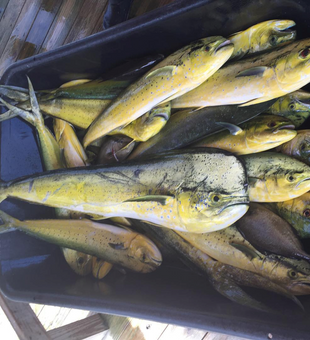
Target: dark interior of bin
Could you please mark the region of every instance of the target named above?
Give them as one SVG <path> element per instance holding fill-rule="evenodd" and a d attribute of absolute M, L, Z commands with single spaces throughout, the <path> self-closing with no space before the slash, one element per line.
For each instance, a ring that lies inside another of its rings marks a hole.
<path fill-rule="evenodd" d="M 73 273 L 63 259 L 58 247 L 46 243 L 27 236 L 19 231 L 0 235 L 0 288 L 10 298 L 24 301 L 69 306 L 117 314 L 133 316 L 196 327 L 248 337 L 256 337 L 267 338 L 267 334 L 271 333 L 274 339 L 309 339 L 310 298 L 306 296 L 300 298 L 306 310 L 304 316 L 291 304 L 285 303 L 275 295 L 255 291 L 251 292 L 271 305 L 290 312 L 289 317 L 269 315 L 236 304 L 223 297 L 213 289 L 205 278 L 197 276 L 184 267 L 174 265 L 167 260 L 157 272 L 147 275 L 129 274 L 125 276 L 116 271 L 100 282 L 90 277 L 82 278 Z M 12 65 L 1 79 L 2 83 L 26 87 L 26 74 L 30 77 L 36 89 L 53 88 L 67 81 L 78 78 L 95 77 L 131 58 L 160 53 L 166 54 L 195 39 L 212 35 L 227 35 L 248 27 L 253 24 L 270 19 L 294 19 L 297 24 L 298 39 L 310 36 L 310 2 L 306 0 L 295 1 L 287 0 L 237 0 L 216 0 L 212 1 L 179 1 L 143 16 L 129 21 L 86 39 Z M 42 167 L 33 129 L 19 119 L 14 119 L 1 124 L 1 179 L 5 181 L 42 171 Z M 2 203 L 0 208 L 15 217 L 23 219 L 53 217 L 53 210 L 10 199 Z"/>

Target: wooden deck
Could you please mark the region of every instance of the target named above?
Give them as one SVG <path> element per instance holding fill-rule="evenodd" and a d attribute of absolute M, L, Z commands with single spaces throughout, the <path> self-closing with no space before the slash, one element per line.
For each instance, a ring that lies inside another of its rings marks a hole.
<path fill-rule="evenodd" d="M 48 51 L 98 32 L 102 30 L 103 17 L 107 8 L 107 0 L 0 0 L 0 78 L 8 66 L 14 62 L 34 55 Z M 238 338 L 193 329 L 129 318 L 125 318 L 106 315 L 101 315 L 109 327 L 109 331 L 102 332 L 87 339 L 119 340 L 234 340 Z M 46 331 L 51 331 L 55 333 L 47 333 L 54 337 L 67 339 L 61 332 L 64 326 L 89 316 L 89 312 L 74 309 L 57 307 L 36 305 L 31 304 L 31 307 Z M 129 18 L 144 14 L 149 11 L 172 2 L 174 0 L 133 0 Z M 26 308 L 16 307 L 15 311 L 21 323 L 15 325 L 20 339 L 31 339 L 27 334 L 35 329 L 40 329 L 40 325 L 35 322 L 35 328 L 30 321 L 31 327 L 29 327 L 29 319 L 21 317 L 21 311 L 30 311 Z M 13 329 L 5 318 L 5 314 L 0 310 L 0 331 L 5 339 L 18 339 Z M 6 314 L 10 316 L 10 321 L 14 320 L 14 316 L 6 306 Z M 42 339 L 43 334 L 30 337 L 33 340 Z M 94 318 L 94 325 L 98 320 Z"/>

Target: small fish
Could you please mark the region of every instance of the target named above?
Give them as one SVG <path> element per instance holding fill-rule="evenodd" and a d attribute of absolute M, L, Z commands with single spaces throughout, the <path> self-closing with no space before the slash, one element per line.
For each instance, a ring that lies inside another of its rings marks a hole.
<path fill-rule="evenodd" d="M 113 130 L 109 135 L 113 135 L 118 134 L 126 135 L 134 140 L 133 141 L 142 142 L 146 141 L 158 133 L 166 124 L 170 118 L 171 108 L 170 102 L 158 105 L 150 111 L 129 124 L 126 127 Z"/>
<path fill-rule="evenodd" d="M 92 259 L 92 265 L 91 269 L 93 277 L 94 277 L 100 280 L 107 276 L 113 267 L 113 264 L 110 263 L 104 260 L 94 257 Z"/>
<path fill-rule="evenodd" d="M 96 163 L 102 165 L 113 164 L 115 160 L 115 162 L 121 162 L 125 160 L 129 155 L 132 151 L 136 143 L 132 143 L 132 138 L 122 135 L 115 135 L 113 136 L 107 136 L 100 149 Z"/>
<path fill-rule="evenodd" d="M 78 168 L 58 170 L 37 174 L 12 181 L 0 184 L 0 196 L 1 202 L 8 197 L 12 197 L 57 208 L 63 208 L 91 215 L 101 216 L 105 218 L 116 217 L 123 217 L 144 220 L 169 228 L 192 232 L 209 232 L 227 227 L 244 215 L 248 208 L 247 178 L 243 163 L 233 155 L 217 149 L 196 148 L 180 150 L 158 155 L 152 158 L 139 161 L 123 163 L 116 166 Z"/>
<path fill-rule="evenodd" d="M 62 248 L 62 251 L 66 261 L 74 272 L 77 274 L 81 276 L 85 276 L 89 275 L 92 271 L 92 260 L 93 256 L 67 248 Z"/>
<path fill-rule="evenodd" d="M 238 61 L 229 63 L 220 69 L 212 76 L 199 86 L 193 90 L 177 98 L 172 101 L 172 108 L 185 108 L 194 107 L 198 108 L 209 106 L 240 104 L 243 106 L 252 105 L 280 97 L 297 90 L 306 85 L 310 80 L 310 39 L 304 39 L 270 51 Z"/>
<path fill-rule="evenodd" d="M 202 138 L 216 132 L 222 131 L 224 127 L 217 123 L 220 122 L 228 122 L 235 125 L 242 123 L 254 117 L 268 109 L 273 102 L 266 102 L 264 103 L 247 107 L 239 107 L 234 105 L 211 107 L 207 107 L 196 111 L 191 109 L 179 111 L 172 115 L 165 127 L 156 135 L 147 141 L 138 145 L 128 158 L 131 159 L 135 159 L 142 156 L 153 155 L 175 149 L 178 149 L 189 145 L 200 140 Z"/>
<path fill-rule="evenodd" d="M 277 254 L 285 257 L 301 259 L 308 261 L 310 261 L 310 256 L 303 250 L 300 242 L 290 225 L 283 219 L 262 205 L 257 203 L 251 203 L 248 211 L 241 219 L 236 222 L 236 226 L 243 236 L 248 241 L 258 250 L 263 253 L 270 254 Z"/>
<path fill-rule="evenodd" d="M 243 31 L 233 34 L 227 38 L 234 44 L 234 51 L 231 57 L 232 60 L 234 58 L 239 59 L 253 53 L 262 51 L 272 49 L 278 46 L 289 43 L 296 39 L 296 32 L 289 29 L 296 25 L 294 21 L 290 20 L 271 20 L 259 23 Z"/>
<path fill-rule="evenodd" d="M 246 166 L 249 184 L 249 193 L 250 201 L 263 202 L 282 202 L 300 196 L 310 190 L 310 167 L 307 165 L 289 156 L 274 152 L 264 152 L 264 153 L 242 156 Z"/>
<path fill-rule="evenodd" d="M 238 230 L 235 225 L 225 229 L 211 233 L 197 234 L 181 232 L 177 231 L 178 234 L 193 246 L 216 260 L 228 265 L 253 272 L 260 275 L 285 288 L 293 295 L 301 295 L 310 294 L 310 276 L 309 274 L 297 269 L 296 264 L 300 260 L 290 260 L 294 262 L 286 262 L 284 258 L 280 259 L 276 257 L 266 256 L 255 249 L 241 234 Z"/>
<path fill-rule="evenodd" d="M 269 279 L 251 271 L 245 270 L 231 266 L 215 260 L 204 252 L 194 246 L 174 231 L 163 228 L 156 228 L 145 223 L 139 223 L 146 232 L 152 236 L 152 238 L 163 243 L 165 247 L 177 253 L 178 256 L 190 269 L 208 277 L 210 282 L 219 293 L 231 300 L 240 304 L 248 307 L 266 311 L 271 311 L 261 302 L 248 295 L 240 286 L 247 286 L 271 291 L 285 296 L 295 302 L 299 307 L 303 308 L 298 299 L 291 294 L 288 289 L 275 283 Z"/>
<path fill-rule="evenodd" d="M 291 120 L 297 129 L 309 118 L 310 114 L 310 93 L 306 92 L 302 90 L 298 90 L 279 98 L 266 112 L 271 114 L 283 116 Z"/>
<path fill-rule="evenodd" d="M 194 144 L 195 147 L 213 147 L 226 150 L 238 155 L 242 155 L 256 153 L 268 150 L 280 145 L 290 140 L 295 137 L 297 132 L 293 130 L 294 126 L 289 120 L 283 117 L 268 115 L 260 115 L 245 123 L 244 123 L 239 127 L 232 124 L 226 123 L 226 127 L 228 130 L 209 136 Z"/>
<path fill-rule="evenodd" d="M 308 192 L 294 199 L 283 202 L 276 203 L 272 204 L 272 206 L 280 216 L 284 219 L 295 229 L 297 233 L 300 238 L 310 238 L 310 193 Z"/>
<path fill-rule="evenodd" d="M 278 151 L 282 153 L 293 157 L 300 160 L 305 163 L 309 165 L 310 165 L 310 130 L 301 130 L 297 131 L 297 136 L 290 141 L 278 147 L 277 150 Z"/>
<path fill-rule="evenodd" d="M 173 53 L 158 64 L 137 81 L 131 85 L 107 108 L 102 113 L 93 123 L 89 128 L 83 140 L 84 147 L 86 147 L 95 140 L 103 136 L 108 134 L 116 128 L 124 127 L 159 104 L 165 101 L 169 101 L 193 89 L 198 86 L 220 68 L 229 58 L 233 51 L 233 46 L 229 41 L 222 37 L 217 36 L 203 39 L 194 42 Z"/>
<path fill-rule="evenodd" d="M 20 221 L 0 211 L 0 228 L 2 232 L 16 229 L 24 232 L 30 235 L 58 245 L 64 247 L 72 249 L 101 258 L 111 263 L 122 266 L 136 272 L 146 273 L 154 271 L 161 265 L 162 259 L 161 253 L 153 242 L 145 236 L 129 230 L 105 224 L 97 223 L 87 220 L 38 220 Z"/>

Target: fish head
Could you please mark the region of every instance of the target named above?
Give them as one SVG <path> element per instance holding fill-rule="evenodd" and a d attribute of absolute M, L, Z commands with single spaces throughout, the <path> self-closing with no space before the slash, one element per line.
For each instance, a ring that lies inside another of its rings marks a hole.
<path fill-rule="evenodd" d="M 291 31 L 291 27 L 295 26 L 295 22 L 291 20 L 270 20 L 256 25 L 250 29 L 251 31 L 251 44 L 256 45 L 261 50 L 266 50 L 272 48 L 277 47 L 290 42 L 296 39 L 296 31 L 292 30 Z"/>
<path fill-rule="evenodd" d="M 309 165 L 310 163 L 310 131 L 306 130 L 301 130 L 297 132 L 296 140 L 294 147 L 293 154 L 294 155 L 296 155 Z"/>
<path fill-rule="evenodd" d="M 230 57 L 233 52 L 234 48 L 233 44 L 228 40 L 220 36 L 213 36 L 196 41 L 187 46 L 181 55 L 177 62 L 177 66 L 182 69 L 184 75 L 194 83 L 199 84 L 205 80 L 217 71 Z"/>
<path fill-rule="evenodd" d="M 230 183 L 230 178 L 223 177 L 219 174 L 219 181 L 215 176 L 205 185 L 200 184 L 195 188 L 189 189 L 183 188 L 176 194 L 177 208 L 179 217 L 188 232 L 195 232 L 199 233 L 210 232 L 222 229 L 228 227 L 240 218 L 247 212 L 249 205 L 248 189 L 246 180 L 242 180 L 235 175 L 235 183 Z"/>
<path fill-rule="evenodd" d="M 280 216 L 281 216 L 290 223 L 292 227 L 296 230 L 299 236 L 303 238 L 309 238 L 310 234 L 310 194 L 308 192 L 294 199 L 288 201 L 277 203 L 277 210 Z"/>
<path fill-rule="evenodd" d="M 152 272 L 160 266 L 162 262 L 162 257 L 161 253 L 157 247 L 150 239 L 143 235 L 138 234 L 130 243 L 128 256 L 139 260 L 136 267 L 135 266 L 135 271 L 145 273 Z"/>
<path fill-rule="evenodd" d="M 291 51 L 287 50 L 284 54 L 274 61 L 274 71 L 276 75 L 278 84 L 287 92 L 290 92 L 296 90 L 296 86 L 302 87 L 309 82 L 310 70 L 310 43 L 309 39 L 302 41 L 298 44 Z"/>
<path fill-rule="evenodd" d="M 66 261 L 74 272 L 78 274 L 83 276 L 87 275 L 91 272 L 92 262 L 92 256 L 84 253 L 67 248 L 62 248 L 63 253 L 66 260 Z"/>
<path fill-rule="evenodd" d="M 277 143 L 279 146 L 280 142 L 284 143 L 294 138 L 297 133 L 294 129 L 295 127 L 291 121 L 285 117 L 273 115 L 260 115 L 260 116 L 252 120 L 247 123 L 249 128 L 246 136 L 248 142 L 268 144 Z"/>

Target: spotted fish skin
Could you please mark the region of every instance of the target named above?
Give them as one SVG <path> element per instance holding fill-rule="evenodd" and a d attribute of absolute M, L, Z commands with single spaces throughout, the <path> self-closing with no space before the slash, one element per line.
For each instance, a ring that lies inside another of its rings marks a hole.
<path fill-rule="evenodd" d="M 248 209 L 247 181 L 244 165 L 234 156 L 226 152 L 214 149 L 196 148 L 163 154 L 153 158 L 140 161 L 123 163 L 117 166 L 79 168 L 54 171 L 36 175 L 4 184 L 0 189 L 0 198 L 4 199 L 9 196 L 35 203 L 72 210 L 92 215 L 97 215 L 105 217 L 124 217 L 145 220 L 169 228 L 194 232 L 208 232 L 227 227 L 242 216 Z"/>
<path fill-rule="evenodd" d="M 124 127 L 162 102 L 168 101 L 189 91 L 198 86 L 220 68 L 229 58 L 233 50 L 233 46 L 229 41 L 222 37 L 217 36 L 199 40 L 190 44 L 177 51 L 169 56 L 157 65 L 136 82 L 131 85 L 107 108 L 102 113 L 89 128 L 84 138 L 84 148 L 97 139 L 108 134 L 116 128 Z"/>
<path fill-rule="evenodd" d="M 241 106 L 251 105 L 267 101 L 282 96 L 299 89 L 305 85 L 310 81 L 310 39 L 304 39 L 262 54 L 227 64 L 210 77 L 203 83 L 193 90 L 172 101 L 172 108 L 176 108 L 199 107 L 224 105 L 241 104 Z"/>

